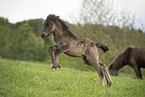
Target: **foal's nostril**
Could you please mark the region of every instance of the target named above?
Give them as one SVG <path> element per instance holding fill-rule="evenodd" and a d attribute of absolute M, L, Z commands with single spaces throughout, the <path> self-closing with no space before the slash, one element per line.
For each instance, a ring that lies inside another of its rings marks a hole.
<path fill-rule="evenodd" d="M 42 32 L 41 35 L 42 38 L 45 38 L 46 37 L 46 33 L 44 32 Z"/>
<path fill-rule="evenodd" d="M 41 34 L 42 39 L 44 36 L 44 34 Z"/>

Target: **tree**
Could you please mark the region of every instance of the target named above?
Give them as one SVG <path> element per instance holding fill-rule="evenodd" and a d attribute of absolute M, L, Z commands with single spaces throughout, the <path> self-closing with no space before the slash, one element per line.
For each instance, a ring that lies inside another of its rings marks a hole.
<path fill-rule="evenodd" d="M 20 48 L 18 48 L 19 52 L 19 58 L 27 60 L 37 60 L 41 61 L 45 60 L 45 53 L 43 52 L 46 52 L 42 50 L 44 49 L 44 41 L 39 38 L 41 37 L 37 37 L 33 31 L 32 27 L 27 23 L 26 23 L 22 25 L 17 29 L 17 31 L 19 34 L 19 36 L 17 37 L 19 37 L 17 41 L 19 41 L 18 47 Z M 40 51 L 41 49 L 42 51 Z"/>
<path fill-rule="evenodd" d="M 80 15 L 81 19 L 81 23 L 86 23 L 101 24 L 111 24 L 115 22 L 115 10 L 113 6 L 114 6 L 114 4 L 113 0 L 83 0 L 81 11 Z"/>
<path fill-rule="evenodd" d="M 9 23 L 8 19 L 2 18 L 0 16 L 0 56 L 7 58 L 13 59 L 24 60 L 31 60 L 44 61 L 45 59 L 45 52 L 44 39 L 43 41 L 39 35 L 38 37 L 38 32 L 36 33 L 35 34 L 34 29 L 40 31 L 41 29 L 42 28 L 37 26 L 39 25 L 43 26 L 42 25 L 38 23 L 41 21 L 34 20 L 37 24 L 34 25 L 32 22 L 30 26 L 30 24 L 28 23 L 34 21 L 25 21 L 14 24 Z"/>

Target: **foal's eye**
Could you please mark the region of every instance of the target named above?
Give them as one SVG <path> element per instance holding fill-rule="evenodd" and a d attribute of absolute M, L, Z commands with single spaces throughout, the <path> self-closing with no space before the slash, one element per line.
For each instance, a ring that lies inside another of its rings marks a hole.
<path fill-rule="evenodd" d="M 48 27 L 51 27 L 51 25 L 48 25 Z"/>

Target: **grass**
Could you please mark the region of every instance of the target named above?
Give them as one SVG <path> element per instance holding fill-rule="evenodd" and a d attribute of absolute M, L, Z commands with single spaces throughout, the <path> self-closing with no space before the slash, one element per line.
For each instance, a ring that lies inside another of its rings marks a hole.
<path fill-rule="evenodd" d="M 116 77 L 111 76 L 113 83 L 113 84 L 110 88 L 106 86 L 106 82 L 104 87 L 100 86 L 100 80 L 96 72 L 88 71 L 84 71 L 78 70 L 71 68 L 66 68 L 62 67 L 61 69 L 58 69 L 52 73 L 51 68 L 52 65 L 47 65 L 43 63 L 35 62 L 17 61 L 0 58 L 0 97 L 145 97 L 145 77 L 143 80 L 139 80 L 133 75 L 122 73 L 118 74 L 120 75 Z"/>

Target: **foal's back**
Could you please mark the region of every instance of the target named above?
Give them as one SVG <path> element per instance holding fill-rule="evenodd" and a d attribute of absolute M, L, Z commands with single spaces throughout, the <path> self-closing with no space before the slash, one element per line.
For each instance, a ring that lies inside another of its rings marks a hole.
<path fill-rule="evenodd" d="M 66 52 L 64 53 L 70 56 L 78 57 L 82 57 L 80 56 L 85 55 L 86 51 L 88 48 L 89 47 L 90 47 L 95 44 L 90 40 L 91 39 L 85 38 L 80 39 L 82 38 L 78 39 L 80 38 L 76 39 L 73 39 L 67 42 L 69 42 L 70 49 Z"/>

